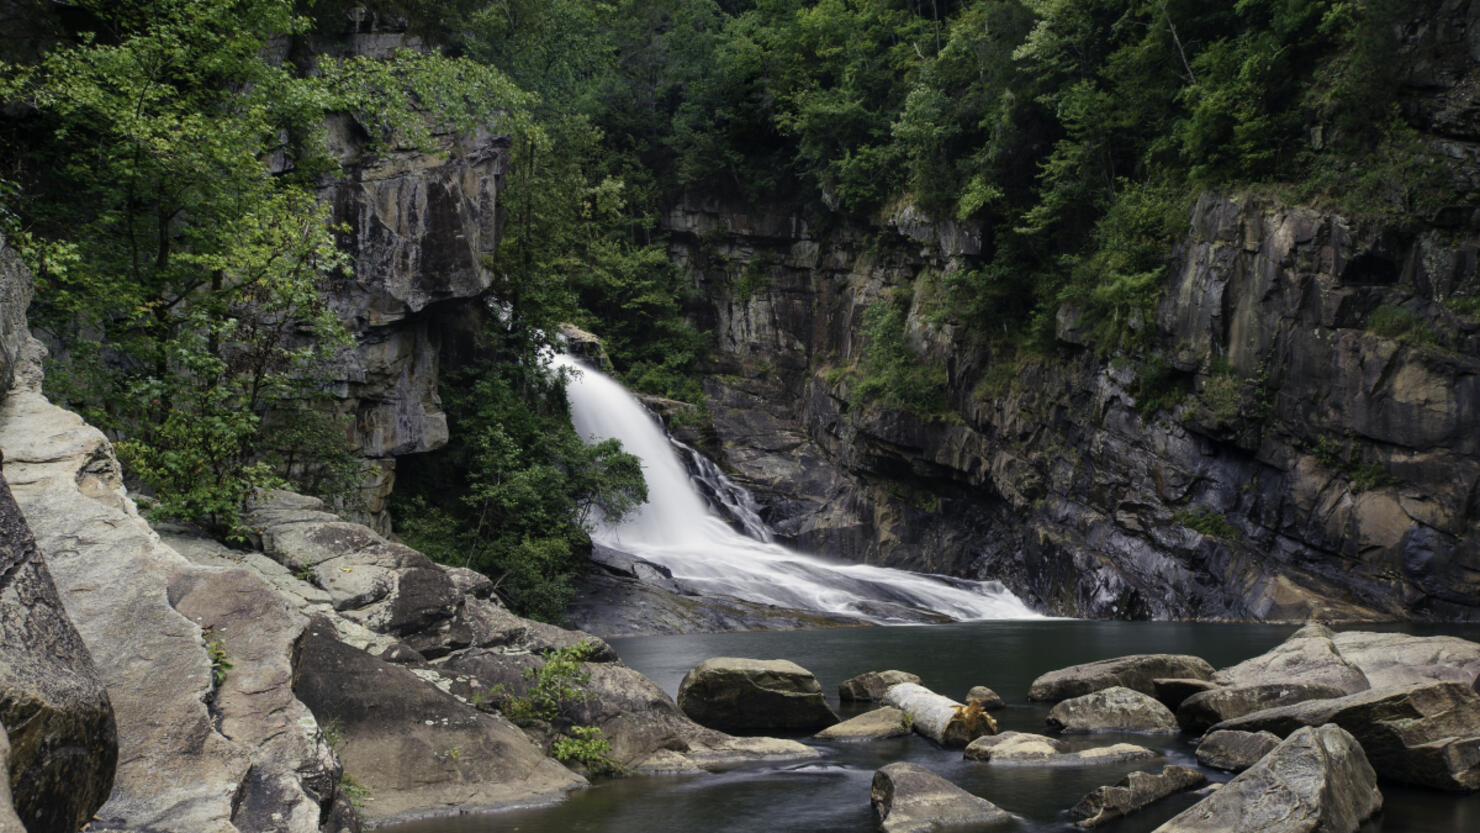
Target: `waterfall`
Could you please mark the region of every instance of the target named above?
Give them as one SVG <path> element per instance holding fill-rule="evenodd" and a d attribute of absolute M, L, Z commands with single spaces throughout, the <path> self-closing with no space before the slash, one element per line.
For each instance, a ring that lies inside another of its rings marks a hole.
<path fill-rule="evenodd" d="M 568 392 L 575 429 L 590 442 L 616 437 L 626 451 L 642 459 L 649 500 L 618 523 L 599 522 L 591 537 L 598 543 L 666 567 L 680 585 L 700 595 L 721 594 L 761 603 L 883 623 L 926 620 L 933 615 L 959 620 L 1040 618 L 998 582 L 978 582 L 857 564 L 837 563 L 798 553 L 770 541 L 770 532 L 754 511 L 752 498 L 696 452 L 670 440 L 660 423 L 620 383 L 566 355 L 556 355 L 554 365 L 572 371 Z M 697 469 L 751 535 L 736 531 L 708 507 L 678 455 L 679 450 L 694 456 Z"/>

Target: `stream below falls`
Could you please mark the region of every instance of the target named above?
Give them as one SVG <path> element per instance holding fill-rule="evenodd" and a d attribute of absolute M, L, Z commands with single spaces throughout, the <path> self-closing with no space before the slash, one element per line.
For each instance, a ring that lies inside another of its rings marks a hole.
<path fill-rule="evenodd" d="M 963 760 L 960 750 L 943 749 L 917 736 L 865 743 L 805 741 L 822 750 L 822 757 L 809 762 L 750 766 L 717 774 L 637 777 L 605 781 L 571 795 L 560 805 L 427 820 L 381 828 L 386 833 L 751 833 L 872 833 L 869 788 L 874 769 L 896 760 L 914 761 L 1021 817 L 1017 823 L 994 828 L 994 833 L 1073 833 L 1065 810 L 1096 786 L 1113 783 L 1137 769 L 1156 771 L 1170 763 L 1196 767 L 1192 738 L 1100 733 L 1075 738 L 1086 747 L 1125 741 L 1160 750 L 1165 757 L 1154 761 L 1074 769 L 999 766 Z M 1040 673 L 1073 664 L 1135 653 L 1192 653 L 1220 668 L 1267 651 L 1296 629 L 1290 625 L 1039 620 L 968 622 L 932 625 L 624 638 L 610 641 L 626 663 L 649 676 L 673 696 L 685 671 L 712 655 L 792 659 L 816 674 L 835 709 L 837 684 L 861 672 L 895 668 L 920 674 L 926 686 L 959 700 L 972 685 L 988 685 L 1010 704 L 996 715 L 1003 729 L 1042 733 L 1049 706 L 1026 701 L 1029 684 Z M 1360 828 L 1360 833 L 1462 833 L 1480 830 L 1480 795 L 1459 795 L 1383 784 L 1385 810 Z M 1105 833 L 1146 833 L 1196 800 L 1176 795 L 1126 819 L 1098 828 Z M 1390 630 L 1480 638 L 1480 627 L 1362 626 L 1366 630 Z M 1228 781 L 1232 774 L 1203 769 L 1212 781 Z M 861 709 L 841 710 L 845 719 Z"/>

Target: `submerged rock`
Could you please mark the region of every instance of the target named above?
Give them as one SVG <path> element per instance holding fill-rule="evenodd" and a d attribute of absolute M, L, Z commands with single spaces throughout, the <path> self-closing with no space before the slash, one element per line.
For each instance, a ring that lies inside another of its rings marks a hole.
<path fill-rule="evenodd" d="M 1153 833 L 1352 833 L 1382 807 L 1382 797 L 1376 785 L 1376 776 L 1356 739 L 1339 727 L 1329 725 L 1299 729 L 1260 761 L 1205 799 L 1157 828 Z"/>
<path fill-rule="evenodd" d="M 911 720 L 905 712 L 896 708 L 887 706 L 864 713 L 827 728 L 813 736 L 819 739 L 860 741 L 902 736 L 911 733 Z"/>
<path fill-rule="evenodd" d="M 1060 740 L 1041 735 L 1008 731 L 998 735 L 981 737 L 967 746 L 963 754 L 966 759 L 999 764 L 1022 764 L 1079 767 L 1148 759 L 1159 757 L 1159 753 L 1145 747 L 1123 743 L 1072 751 Z"/>
<path fill-rule="evenodd" d="M 896 762 L 879 769 L 874 774 L 871 789 L 871 804 L 882 833 L 922 833 L 955 827 L 988 825 L 1011 821 L 1015 817 L 985 799 L 975 796 L 919 765 L 906 762 Z"/>
<path fill-rule="evenodd" d="M 1205 735 L 1195 751 L 1198 762 L 1205 766 L 1228 771 L 1243 771 L 1256 763 L 1281 742 L 1280 737 L 1268 731 L 1251 732 L 1232 730 L 1217 730 Z"/>
<path fill-rule="evenodd" d="M 1116 686 L 1059 702 L 1050 712 L 1046 722 L 1050 727 L 1065 733 L 1118 731 L 1158 734 L 1177 734 L 1180 730 L 1175 717 L 1164 705 L 1149 695 L 1123 687 Z"/>
<path fill-rule="evenodd" d="M 843 701 L 877 701 L 883 699 L 888 687 L 901 683 L 921 684 L 921 678 L 914 674 L 897 670 L 866 672 L 846 680 L 839 684 L 839 699 Z"/>
<path fill-rule="evenodd" d="M 1043 674 L 1032 683 L 1028 694 L 1029 700 L 1054 702 L 1117 686 L 1128 688 L 1148 695 L 1156 693 L 1155 680 L 1161 678 L 1211 679 L 1213 672 L 1212 666 L 1200 658 L 1188 655 L 1146 654 L 1126 656 L 1072 666 Z"/>
<path fill-rule="evenodd" d="M 1074 826 L 1084 829 L 1097 827 L 1132 813 L 1173 794 L 1202 786 L 1208 780 L 1199 771 L 1169 764 L 1160 773 L 1138 772 L 1131 773 L 1115 785 L 1099 787 L 1085 796 L 1069 810 L 1069 814 L 1079 819 Z"/>
<path fill-rule="evenodd" d="M 705 660 L 686 674 L 680 684 L 677 701 L 679 708 L 697 723 L 720 731 L 783 729 L 814 729 L 838 723 L 838 717 L 826 703 L 819 683 L 811 672 L 788 660 L 757 660 L 741 658 L 718 657 Z"/>

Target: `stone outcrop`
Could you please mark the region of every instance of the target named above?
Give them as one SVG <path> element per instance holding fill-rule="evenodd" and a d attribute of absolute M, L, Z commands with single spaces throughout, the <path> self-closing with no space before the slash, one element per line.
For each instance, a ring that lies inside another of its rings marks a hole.
<path fill-rule="evenodd" d="M 1120 686 L 1147 694 L 1156 694 L 1155 680 L 1159 678 L 1176 678 L 1206 680 L 1214 674 L 1212 666 L 1200 658 L 1188 655 L 1145 654 L 1120 657 L 1077 665 L 1048 672 L 1040 676 L 1031 684 L 1028 694 L 1030 700 L 1054 702 L 1091 693 L 1109 687 Z"/>
<path fill-rule="evenodd" d="M 840 701 L 880 701 L 889 687 L 901 683 L 921 684 L 921 680 L 917 675 L 899 670 L 887 670 L 866 672 L 848 679 L 839 684 L 838 692 Z"/>
<path fill-rule="evenodd" d="M 985 799 L 973 795 L 917 764 L 896 761 L 874 772 L 871 789 L 871 804 L 882 833 L 924 833 L 956 827 L 975 828 L 1012 821 L 1013 816 Z"/>
<path fill-rule="evenodd" d="M 1177 734 L 1180 730 L 1176 717 L 1162 704 L 1153 697 L 1131 689 L 1116 686 L 1059 702 L 1053 708 L 1045 721 L 1050 727 L 1065 733 L 1104 732 L 1109 731 L 1157 734 Z"/>
<path fill-rule="evenodd" d="M 703 661 L 688 672 L 680 683 L 677 701 L 680 709 L 698 724 L 721 730 L 816 729 L 838 723 L 838 717 L 826 703 L 819 684 L 812 673 L 790 661 L 717 657 Z"/>
<path fill-rule="evenodd" d="M 1283 737 L 1303 727 L 1336 724 L 1360 741 L 1372 766 L 1386 779 L 1449 790 L 1480 790 L 1480 693 L 1462 682 L 1434 682 L 1415 686 L 1372 689 L 1338 698 L 1310 701 L 1256 712 L 1218 724 L 1215 729 L 1266 730 Z"/>
<path fill-rule="evenodd" d="M 1240 772 L 1255 764 L 1280 743 L 1281 737 L 1267 731 L 1252 732 L 1232 730 L 1220 730 L 1208 733 L 1203 737 L 1196 750 L 1196 758 L 1202 765 L 1228 771 Z"/>
<path fill-rule="evenodd" d="M 817 733 L 814 737 L 823 740 L 867 741 L 907 735 L 911 732 L 911 718 L 906 712 L 893 707 L 885 706 L 856 716 L 829 727 Z"/>
<path fill-rule="evenodd" d="M 1200 197 L 1167 261 L 1163 300 L 1153 315 L 1129 323 L 1147 346 L 1126 356 L 1102 357 L 1088 343 L 1081 310 L 1060 308 L 1054 350 L 1020 359 L 993 351 L 976 322 L 955 318 L 944 283 L 985 263 L 972 230 L 906 205 L 875 224 L 690 195 L 667 213 L 671 254 L 705 301 L 695 323 L 715 333 L 717 354 L 705 387 L 723 466 L 760 498 L 767 521 L 798 546 L 858 561 L 999 581 L 1045 611 L 1088 617 L 1302 619 L 1472 618 L 1480 614 L 1480 508 L 1469 485 L 1480 478 L 1480 424 L 1472 404 L 1480 393 L 1480 326 L 1449 302 L 1480 294 L 1473 202 L 1478 185 L 1473 62 L 1467 42 L 1475 28 L 1468 4 L 1434 1 L 1415 5 L 1389 69 L 1406 83 L 1403 113 L 1423 135 L 1420 152 L 1446 159 L 1455 176 L 1454 205 L 1392 225 L 1257 197 L 1211 193 Z M 858 362 L 868 348 L 862 313 L 886 293 L 910 294 L 903 336 L 922 362 L 945 372 L 947 404 L 937 413 L 919 413 L 859 401 L 852 395 Z M 1159 386 L 1173 404 L 1157 412 L 1136 396 Z M 1407 335 L 1379 325 L 1393 314 L 1415 323 Z"/>
<path fill-rule="evenodd" d="M 1154 833 L 1351 833 L 1383 806 L 1374 773 L 1355 738 L 1336 726 L 1303 727 L 1254 765 L 1207 798 L 1158 827 Z"/>
<path fill-rule="evenodd" d="M 4 473 L 50 571 L 60 597 L 94 661 L 115 712 L 119 757 L 111 795 L 99 810 L 94 829 L 121 828 L 223 833 L 264 814 L 275 815 L 284 831 L 315 832 L 334 795 L 339 770 L 311 714 L 291 696 L 290 648 L 303 624 L 273 594 L 268 584 L 236 567 L 198 568 L 158 539 L 124 492 L 117 462 L 105 437 L 74 414 L 51 405 L 33 387 L 13 389 L 0 408 L 0 446 L 5 452 Z M 275 621 L 260 638 L 237 630 L 261 614 Z M 196 620 L 174 604 L 201 591 L 191 608 Z M 214 651 L 234 666 L 228 672 L 213 656 Z"/>
<path fill-rule="evenodd" d="M 92 658 L 67 614 L 44 561 L 7 484 L 0 477 L 0 731 L 8 735 L 4 768 L 0 772 L 7 793 L 0 809 L 9 809 L 14 795 L 14 810 L 31 833 L 72 833 L 86 824 L 112 791 L 119 744 L 112 706 Z"/>
<path fill-rule="evenodd" d="M 1084 829 L 1094 828 L 1131 814 L 1175 793 L 1200 787 L 1208 781 L 1200 772 L 1186 767 L 1167 765 L 1159 773 L 1141 772 L 1131 773 L 1115 785 L 1099 787 L 1086 795 L 1069 810 L 1070 815 L 1078 819 L 1074 826 Z"/>
<path fill-rule="evenodd" d="M 1080 767 L 1119 763 L 1157 758 L 1160 754 L 1153 750 L 1133 744 L 1121 743 L 1106 746 L 1072 750 L 1061 740 L 1035 734 L 1008 731 L 997 735 L 980 737 L 969 744 L 963 752 L 965 759 L 1000 764 L 1066 767 Z"/>

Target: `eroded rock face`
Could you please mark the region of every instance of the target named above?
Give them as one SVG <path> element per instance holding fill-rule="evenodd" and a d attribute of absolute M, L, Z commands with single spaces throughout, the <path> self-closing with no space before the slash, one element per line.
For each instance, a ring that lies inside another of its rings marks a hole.
<path fill-rule="evenodd" d="M 721 657 L 705 660 L 686 674 L 680 685 L 677 702 L 682 712 L 700 724 L 724 731 L 778 729 L 811 729 L 829 726 L 838 722 L 838 717 L 825 702 L 818 682 L 811 672 L 787 660 L 761 660 Z"/>
<path fill-rule="evenodd" d="M 1177 720 L 1184 730 L 1196 735 L 1223 721 L 1264 709 L 1311 700 L 1343 696 L 1347 692 L 1341 688 L 1326 684 L 1273 683 L 1260 685 L 1235 686 L 1197 693 L 1183 701 L 1176 713 Z"/>
<path fill-rule="evenodd" d="M 871 805 L 883 833 L 918 833 L 954 827 L 991 825 L 1010 821 L 1015 817 L 985 799 L 974 796 L 921 766 L 906 762 L 896 762 L 877 770 L 874 775 L 871 790 Z"/>
<path fill-rule="evenodd" d="M 8 810 L 14 794 L 14 810 L 31 833 L 71 833 L 81 828 L 105 801 L 112 789 L 119 748 L 113 709 L 92 658 L 62 604 L 53 581 L 8 485 L 0 478 L 0 729 L 8 734 L 6 765 L 2 771 L 6 794 L 2 805 Z"/>
<path fill-rule="evenodd" d="M 1177 734 L 1180 730 L 1176 718 L 1163 704 L 1148 695 L 1123 687 L 1112 687 L 1086 695 L 1062 701 L 1051 710 L 1047 720 L 1048 726 L 1065 733 L 1119 731 L 1155 734 Z"/>
<path fill-rule="evenodd" d="M 1382 807 L 1382 797 L 1376 785 L 1376 776 L 1357 741 L 1342 729 L 1329 725 L 1299 729 L 1254 766 L 1233 779 L 1220 790 L 1157 828 L 1154 833 L 1303 833 L 1311 831 L 1350 833 Z"/>
<path fill-rule="evenodd" d="M 1169 764 L 1160 773 L 1140 772 L 1131 773 L 1115 785 L 1099 787 L 1085 796 L 1069 810 L 1069 814 L 1079 819 L 1074 826 L 1084 829 L 1094 828 L 1123 817 L 1176 793 L 1202 786 L 1208 780 L 1199 771 Z"/>
<path fill-rule="evenodd" d="M 722 464 L 761 498 L 768 522 L 801 546 L 861 561 L 1000 581 L 1044 610 L 1088 617 L 1294 619 L 1469 618 L 1480 612 L 1480 556 L 1471 483 L 1480 477 L 1480 427 L 1471 404 L 1480 393 L 1480 330 L 1445 307 L 1444 299 L 1480 292 L 1470 208 L 1455 205 L 1457 227 L 1399 231 L 1312 209 L 1209 193 L 1200 199 L 1172 256 L 1163 302 L 1153 320 L 1136 323 L 1154 346 L 1129 362 L 1106 362 L 1089 351 L 1080 311 L 1059 309 L 1059 356 L 1017 366 L 1015 380 L 990 375 L 1001 363 L 968 321 L 941 320 L 937 276 L 982 265 L 972 246 L 934 244 L 961 237 L 950 224 L 901 209 L 890 231 L 689 197 L 670 212 L 671 253 L 708 302 L 696 322 L 717 335 L 717 372 L 705 382 Z M 913 291 L 904 336 L 922 360 L 945 368 L 949 405 L 937 416 L 853 403 L 847 369 L 866 349 L 862 311 L 893 289 Z M 1445 106 L 1415 106 L 1434 131 L 1455 111 L 1473 122 L 1472 70 L 1443 73 L 1414 97 L 1446 99 Z M 1442 349 L 1411 345 L 1367 330 L 1374 309 L 1398 306 L 1441 335 Z M 1187 391 L 1187 399 L 1168 412 L 1140 413 L 1136 361 L 1169 363 L 1164 384 Z M 1409 24 L 1415 41 L 1472 30 L 1461 4 L 1448 4 L 1431 26 L 1432 3 Z M 1435 135 L 1426 152 L 1453 155 L 1457 181 L 1477 182 L 1474 148 Z M 1203 533 L 1177 523 L 1178 513 L 1195 505 L 1225 521 L 1228 534 Z M 1416 46 L 1395 57 L 1395 71 L 1424 60 Z M 1237 407 L 1210 407 L 1219 391 Z"/>
<path fill-rule="evenodd" d="M 1145 654 L 1115 658 L 1072 666 L 1043 674 L 1031 684 L 1028 695 L 1031 700 L 1054 702 L 1083 695 L 1114 686 L 1120 686 L 1147 694 L 1156 694 L 1155 680 L 1159 678 L 1209 679 L 1213 673 L 1213 667 L 1201 658 L 1187 655 Z"/>

